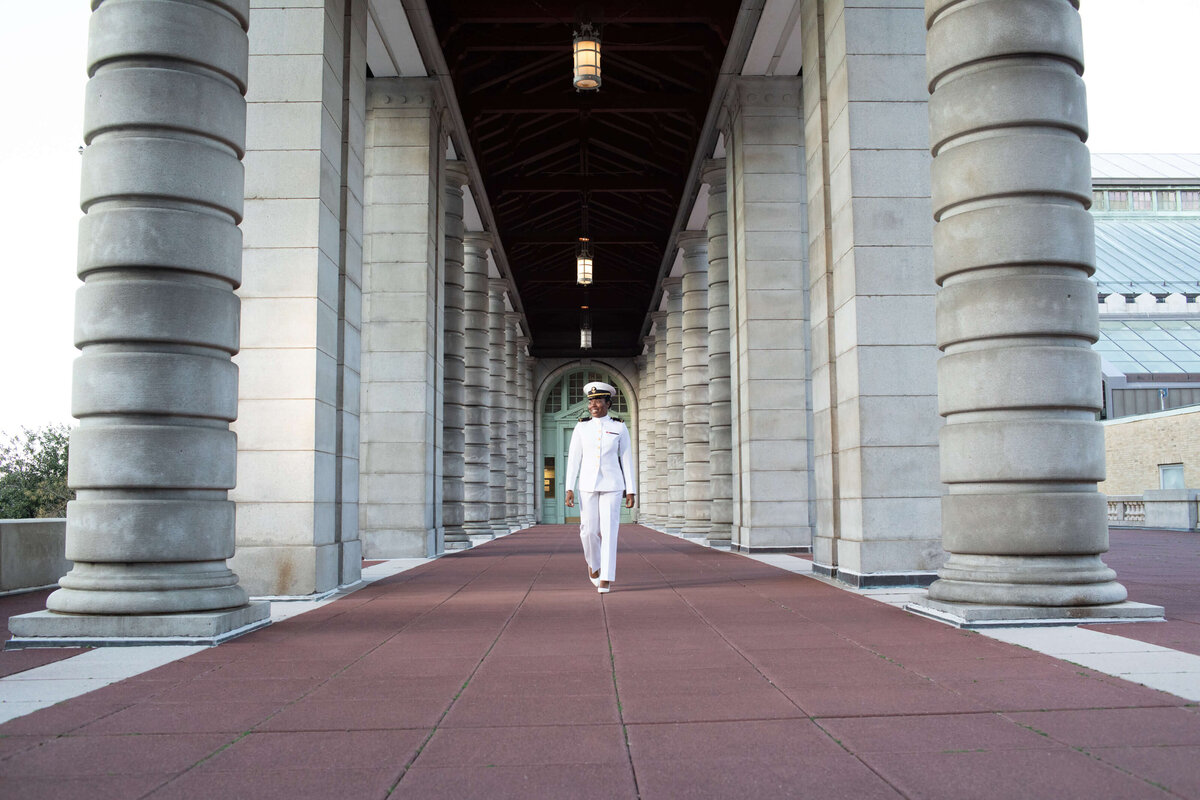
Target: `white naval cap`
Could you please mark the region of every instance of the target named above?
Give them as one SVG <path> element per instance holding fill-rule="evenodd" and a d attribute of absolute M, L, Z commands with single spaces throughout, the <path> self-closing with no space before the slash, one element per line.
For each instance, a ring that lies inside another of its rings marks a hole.
<path fill-rule="evenodd" d="M 588 399 L 602 398 L 611 400 L 617 389 L 606 383 L 598 381 L 594 381 L 586 384 L 584 388 L 584 393 Z"/>

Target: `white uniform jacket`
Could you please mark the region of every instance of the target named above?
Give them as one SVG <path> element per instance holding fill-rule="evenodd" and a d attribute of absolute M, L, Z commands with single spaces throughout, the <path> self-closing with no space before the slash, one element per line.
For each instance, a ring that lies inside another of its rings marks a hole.
<path fill-rule="evenodd" d="M 636 493 L 630 434 L 625 424 L 607 416 L 600 418 L 592 418 L 579 422 L 574 429 L 569 448 L 565 489 L 574 490 L 577 479 L 581 491 Z"/>

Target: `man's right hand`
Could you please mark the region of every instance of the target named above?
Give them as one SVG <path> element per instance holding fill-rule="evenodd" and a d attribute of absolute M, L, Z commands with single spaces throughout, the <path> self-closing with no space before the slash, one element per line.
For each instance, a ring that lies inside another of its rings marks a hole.
<path fill-rule="evenodd" d="M 573 490 L 567 490 L 566 494 L 565 504 L 567 508 L 574 507 L 574 497 Z"/>

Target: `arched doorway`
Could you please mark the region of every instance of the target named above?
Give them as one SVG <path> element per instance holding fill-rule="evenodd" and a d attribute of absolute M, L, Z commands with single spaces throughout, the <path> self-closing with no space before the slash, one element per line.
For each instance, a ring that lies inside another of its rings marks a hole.
<path fill-rule="evenodd" d="M 571 435 L 576 423 L 587 416 L 587 400 L 583 390 L 588 382 L 598 380 L 608 383 L 617 389 L 610 412 L 613 417 L 630 424 L 630 405 L 618 382 L 610 371 L 591 366 L 573 369 L 562 374 L 545 394 L 540 416 L 543 472 L 541 519 L 542 524 L 578 523 L 578 507 L 569 510 L 564 506 L 566 465 Z M 621 522 L 631 522 L 630 509 L 622 509 Z"/>

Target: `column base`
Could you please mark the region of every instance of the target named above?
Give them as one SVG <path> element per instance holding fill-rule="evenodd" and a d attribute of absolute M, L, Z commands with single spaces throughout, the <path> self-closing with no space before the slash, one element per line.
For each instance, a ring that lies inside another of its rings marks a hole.
<path fill-rule="evenodd" d="M 910 587 L 929 587 L 938 577 L 938 573 L 924 571 L 898 572 L 860 573 L 841 567 L 814 562 L 812 568 L 813 573 L 857 589 L 870 589 Z"/>
<path fill-rule="evenodd" d="M 744 544 L 739 542 L 735 543 L 731 541 L 729 549 L 736 552 L 745 553 L 812 553 L 811 545 L 781 546 L 774 546 L 770 545 L 756 546 Z"/>
<path fill-rule="evenodd" d="M 916 614 L 933 618 L 960 628 L 973 629 L 1000 627 L 1068 626 L 1099 623 L 1165 621 L 1163 607 L 1130 601 L 1090 606 L 1035 606 L 989 605 L 943 601 L 924 598 L 905 605 L 905 609 Z"/>
<path fill-rule="evenodd" d="M 148 615 L 105 615 L 65 614 L 46 610 L 10 617 L 9 627 L 12 637 L 5 645 L 4 650 L 49 647 L 143 646 L 148 645 L 204 645 L 213 646 L 271 624 L 269 602 L 253 601 L 239 608 L 202 612 Z"/>

